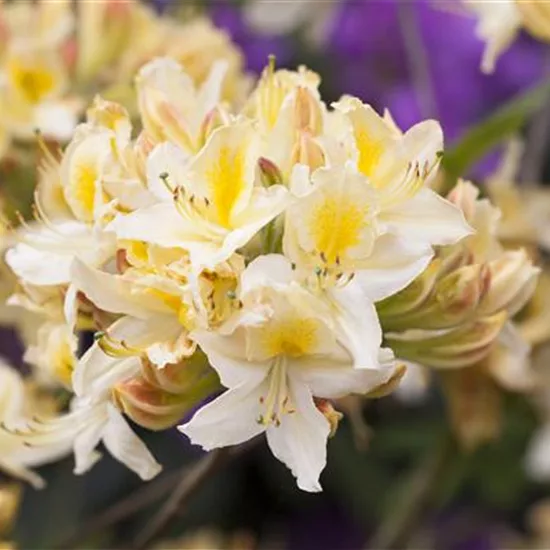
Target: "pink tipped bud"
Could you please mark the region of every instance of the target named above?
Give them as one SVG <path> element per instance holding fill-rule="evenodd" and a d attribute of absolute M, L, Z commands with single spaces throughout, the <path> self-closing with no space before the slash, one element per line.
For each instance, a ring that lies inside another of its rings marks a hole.
<path fill-rule="evenodd" d="M 511 316 L 517 313 L 525 304 L 534 293 L 538 279 L 540 269 L 534 266 L 525 250 L 521 249 L 513 251 L 506 251 L 500 257 L 489 264 L 491 275 L 491 284 L 482 306 L 485 313 L 490 314 L 502 310 L 507 310 Z"/>
<path fill-rule="evenodd" d="M 320 103 L 309 88 L 305 87 L 298 87 L 296 91 L 295 104 L 295 126 L 296 130 L 310 133 L 313 135 L 319 135 L 322 130 L 322 112 Z"/>
<path fill-rule="evenodd" d="M 202 123 L 200 135 L 201 135 L 201 144 L 205 144 L 210 135 L 218 128 L 227 125 L 229 121 L 227 115 L 220 107 L 221 106 L 216 106 L 207 114 Z"/>
<path fill-rule="evenodd" d="M 292 164 L 303 164 L 309 167 L 312 172 L 325 165 L 325 155 L 321 147 L 308 131 L 302 131 L 300 134 L 298 139 L 293 148 L 291 155 L 291 160 Z"/>
<path fill-rule="evenodd" d="M 162 430 L 174 426 L 192 406 L 187 397 L 171 394 L 148 383 L 143 377 L 139 375 L 126 381 L 118 383 L 112 390 L 112 398 L 115 405 L 126 415 L 139 425 L 152 430 Z"/>
<path fill-rule="evenodd" d="M 264 187 L 269 187 L 273 185 L 283 184 L 283 178 L 282 174 L 280 170 L 276 164 L 270 160 L 264 157 L 260 157 L 258 160 L 258 166 L 260 175 L 260 179 Z"/>

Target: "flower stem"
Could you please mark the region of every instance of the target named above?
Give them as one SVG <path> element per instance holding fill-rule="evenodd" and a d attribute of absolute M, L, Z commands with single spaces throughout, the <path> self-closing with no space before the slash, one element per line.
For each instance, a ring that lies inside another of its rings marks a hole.
<path fill-rule="evenodd" d="M 430 506 L 432 501 L 434 492 L 445 475 L 451 462 L 457 451 L 454 436 L 447 430 L 436 448 L 430 451 L 429 455 L 411 474 L 409 478 L 403 485 L 403 489 L 397 506 L 392 509 L 368 543 L 366 549 L 387 550 L 405 548 L 411 536 Z"/>

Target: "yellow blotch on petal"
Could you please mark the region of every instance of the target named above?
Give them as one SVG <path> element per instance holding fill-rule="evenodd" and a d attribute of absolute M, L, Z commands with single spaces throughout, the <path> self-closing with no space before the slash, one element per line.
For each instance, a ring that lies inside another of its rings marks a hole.
<path fill-rule="evenodd" d="M 355 135 L 357 148 L 359 153 L 358 160 L 358 168 L 361 173 L 370 178 L 372 178 L 383 152 L 383 144 L 379 141 L 374 140 L 366 131 L 360 129 Z M 370 182 L 375 186 L 376 186 L 376 182 Z"/>
<path fill-rule="evenodd" d="M 75 357 L 68 342 L 65 340 L 60 343 L 53 358 L 53 371 L 58 380 L 68 387 L 70 387 L 72 382 L 72 375 L 76 362 Z"/>
<path fill-rule="evenodd" d="M 163 304 L 170 309 L 177 315 L 179 323 L 186 328 L 192 328 L 192 320 L 191 309 L 182 300 L 180 295 L 170 293 L 153 287 L 143 289 L 143 294 L 148 295 L 157 299 Z"/>
<path fill-rule="evenodd" d="M 8 69 L 10 79 L 18 93 L 23 96 L 28 103 L 35 104 L 39 103 L 47 94 L 51 92 L 56 83 L 55 78 L 51 71 L 39 65 L 35 66 L 23 63 L 14 59 L 10 64 Z"/>
<path fill-rule="evenodd" d="M 81 207 L 84 215 L 87 220 L 93 219 L 94 206 L 96 190 L 96 183 L 98 176 L 97 169 L 93 163 L 85 162 L 77 164 L 74 168 L 69 187 L 70 191 L 71 199 Z"/>
<path fill-rule="evenodd" d="M 326 198 L 313 212 L 310 219 L 312 224 L 310 231 L 313 239 L 316 251 L 320 254 L 327 263 L 338 263 L 338 259 L 344 255 L 348 249 L 361 243 L 361 232 L 365 227 L 367 223 L 365 218 L 368 213 L 368 207 L 364 205 L 357 205 L 349 199 L 339 200 L 335 198 Z"/>
<path fill-rule="evenodd" d="M 318 323 L 312 319 L 297 317 L 278 322 L 266 328 L 265 341 L 266 348 L 270 356 L 285 355 L 293 357 L 299 357 L 311 353 L 313 349 L 318 343 L 317 333 L 318 329 Z"/>
<path fill-rule="evenodd" d="M 217 161 L 207 175 L 209 182 L 212 199 L 217 213 L 217 220 L 219 224 L 225 227 L 229 227 L 231 223 L 231 217 L 234 206 L 244 189 L 245 185 L 245 161 L 244 148 L 235 151 L 228 147 L 222 147 L 219 152 Z"/>

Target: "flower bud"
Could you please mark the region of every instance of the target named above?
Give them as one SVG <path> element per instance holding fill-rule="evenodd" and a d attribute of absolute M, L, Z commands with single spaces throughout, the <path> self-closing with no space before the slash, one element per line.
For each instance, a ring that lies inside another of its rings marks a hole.
<path fill-rule="evenodd" d="M 215 372 L 211 369 L 201 377 L 197 377 L 196 371 L 192 368 L 186 373 L 187 365 L 167 365 L 168 372 L 165 376 L 162 369 L 158 369 L 161 374 L 157 379 L 152 374 L 150 369 L 146 374 L 139 374 L 127 380 L 117 383 L 112 390 L 112 399 L 114 404 L 125 414 L 138 424 L 152 430 L 162 430 L 173 426 L 178 423 L 185 414 L 219 388 L 219 380 Z M 172 389 L 179 389 L 179 393 L 172 393 L 155 384 L 150 382 L 154 379 Z M 176 372 L 179 368 L 184 374 Z"/>
<path fill-rule="evenodd" d="M 470 365 L 483 359 L 490 351 L 504 324 L 508 318 L 506 312 L 500 312 L 496 314 L 478 319 L 442 333 L 434 333 L 422 330 L 410 330 L 403 333 L 389 333 L 386 337 L 386 341 L 398 357 L 427 366 L 437 368 L 458 368 Z"/>
<path fill-rule="evenodd" d="M 227 113 L 218 105 L 213 108 L 206 116 L 202 122 L 200 134 L 200 145 L 204 145 L 212 133 L 218 128 L 227 125 L 229 122 Z"/>
<path fill-rule="evenodd" d="M 325 155 L 321 147 L 308 131 L 302 131 L 299 136 L 291 152 L 291 164 L 293 165 L 298 163 L 308 166 L 312 172 L 325 165 Z"/>
<path fill-rule="evenodd" d="M 407 313 L 403 313 L 385 322 L 383 327 L 387 330 L 404 330 L 412 328 L 420 328 L 424 330 L 449 328 L 459 324 L 472 317 L 480 301 L 487 292 L 490 280 L 490 272 L 484 264 L 475 264 L 460 268 L 444 277 L 435 284 L 432 292 L 428 299 L 417 309 Z"/>
<path fill-rule="evenodd" d="M 195 138 L 187 124 L 184 112 L 186 97 L 182 98 L 174 95 L 174 90 L 182 89 L 181 80 L 186 81 L 190 89 L 193 85 L 189 78 L 183 71 L 182 67 L 175 62 L 169 62 L 165 59 L 157 59 L 145 65 L 140 71 L 136 79 L 138 103 L 144 129 L 152 141 L 159 143 L 166 141 L 173 142 L 185 151 L 194 151 L 196 147 Z"/>
<path fill-rule="evenodd" d="M 497 259 L 489 263 L 489 268 L 491 272 L 491 283 L 490 288 L 482 304 L 482 310 L 484 314 L 490 314 L 502 310 L 507 310 L 511 317 L 522 308 L 534 292 L 538 279 L 539 269 L 533 265 L 525 250 L 521 249 L 513 251 L 506 251 Z"/>
<path fill-rule="evenodd" d="M 145 131 L 141 131 L 134 144 L 132 157 L 133 159 L 133 166 L 136 173 L 143 182 L 147 182 L 147 161 L 150 154 L 153 150 L 156 144 L 152 137 Z"/>
<path fill-rule="evenodd" d="M 474 218 L 477 206 L 476 202 L 477 202 L 479 195 L 479 189 L 469 181 L 459 180 L 453 189 L 447 194 L 447 199 L 461 209 L 467 221 L 470 221 Z"/>
<path fill-rule="evenodd" d="M 86 114 L 88 122 L 101 127 L 107 128 L 115 132 L 119 136 L 125 136 L 129 141 L 131 132 L 131 127 L 129 115 L 126 109 L 120 104 L 102 99 L 100 96 L 96 96 L 91 107 L 87 110 Z"/>
<path fill-rule="evenodd" d="M 428 298 L 433 290 L 435 282 L 439 274 L 441 263 L 439 260 L 433 260 L 421 274 L 404 289 L 396 294 L 381 301 L 376 304 L 377 310 L 383 327 L 387 331 L 394 320 L 402 315 L 415 310 L 420 307 Z"/>
<path fill-rule="evenodd" d="M 264 157 L 260 157 L 258 160 L 258 165 L 260 176 L 260 180 L 264 187 L 269 187 L 273 185 L 282 184 L 283 182 L 283 176 L 279 168 L 275 163 L 268 159 Z"/>
<path fill-rule="evenodd" d="M 319 135 L 322 131 L 322 119 L 323 115 L 320 102 L 313 94 L 312 90 L 304 86 L 300 86 L 296 90 L 294 105 L 295 125 L 295 129 L 300 132 L 304 132 L 314 136 Z"/>
<path fill-rule="evenodd" d="M 108 65 L 120 54 L 121 48 L 130 36 L 130 28 L 128 24 L 128 18 L 133 8 L 132 3 L 119 2 L 112 0 L 95 0 L 91 2 L 84 2 L 79 5 L 78 14 L 78 21 L 77 46 L 78 51 L 76 69 L 77 78 L 84 81 L 91 80 L 104 66 Z"/>
<path fill-rule="evenodd" d="M 211 374 L 211 369 L 203 353 L 198 350 L 190 357 L 176 364 L 169 364 L 160 369 L 148 360 L 143 360 L 141 373 L 144 379 L 150 384 L 170 393 L 178 394 L 190 391 L 197 382 L 202 378 Z"/>
<path fill-rule="evenodd" d="M 139 425 L 152 430 L 163 430 L 175 425 L 193 405 L 192 401 L 186 396 L 172 394 L 151 385 L 141 376 L 137 376 L 118 384 L 112 388 L 112 398 L 115 405 L 126 415 Z"/>

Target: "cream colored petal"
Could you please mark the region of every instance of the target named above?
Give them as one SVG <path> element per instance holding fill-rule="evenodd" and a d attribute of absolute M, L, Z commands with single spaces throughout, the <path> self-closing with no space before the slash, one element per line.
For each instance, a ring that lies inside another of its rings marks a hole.
<path fill-rule="evenodd" d="M 226 391 L 212 402 L 202 407 L 189 422 L 178 427 L 181 432 L 188 436 L 192 443 L 200 446 L 207 451 L 217 448 L 240 444 L 249 440 L 263 432 L 266 428 L 257 420 L 261 412 L 260 396 L 267 394 L 264 385 L 253 381 Z"/>
<path fill-rule="evenodd" d="M 296 413 L 282 415 L 280 426 L 270 425 L 267 430 L 267 438 L 269 446 L 274 455 L 290 469 L 297 480 L 298 487 L 304 491 L 313 492 L 318 492 L 322 490 L 319 480 L 320 475 L 326 464 L 326 446 L 330 428 L 328 421 L 317 409 L 313 401 L 313 397 L 309 389 L 300 381 L 290 376 L 289 381 L 291 401 L 296 411 Z"/>
<path fill-rule="evenodd" d="M 409 200 L 395 207 L 382 211 L 379 216 L 380 223 L 385 225 L 388 231 L 414 243 L 437 245 L 444 245 L 453 244 L 472 233 L 472 229 L 467 223 L 461 211 L 455 206 L 438 195 L 430 189 L 424 188 Z"/>

